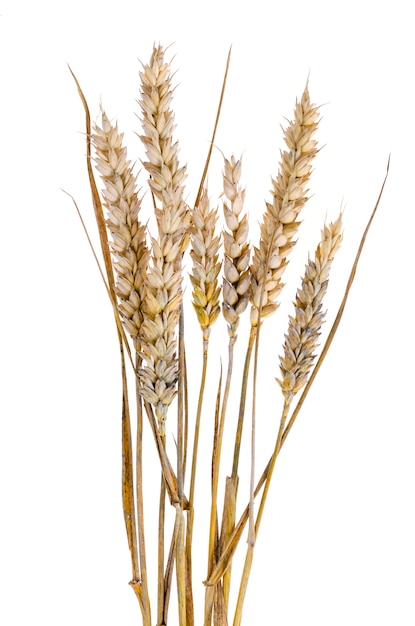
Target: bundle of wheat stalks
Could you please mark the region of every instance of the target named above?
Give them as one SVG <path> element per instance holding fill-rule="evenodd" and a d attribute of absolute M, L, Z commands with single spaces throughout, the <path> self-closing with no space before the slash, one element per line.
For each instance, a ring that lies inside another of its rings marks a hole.
<path fill-rule="evenodd" d="M 327 290 L 330 267 L 342 240 L 342 214 L 322 229 L 320 241 L 306 265 L 280 354 L 278 383 L 282 394 L 280 422 L 271 459 L 259 459 L 264 468 L 258 479 L 255 473 L 255 418 L 258 348 L 262 323 L 276 313 L 283 285 L 282 278 L 300 226 L 300 215 L 307 201 L 309 179 L 318 147 L 314 137 L 319 123 L 319 108 L 311 102 L 307 85 L 284 131 L 285 146 L 260 227 L 260 238 L 255 248 L 250 245 L 240 157 L 224 158 L 222 195 L 223 229 L 218 231 L 218 209 L 211 206 L 206 181 L 210 151 L 193 208 L 185 202 L 186 167 L 180 164 L 172 108 L 172 74 L 162 46 L 154 47 L 150 62 L 142 66 L 140 100 L 142 132 L 140 137 L 145 149 L 144 167 L 147 173 L 158 231 L 150 236 L 141 216 L 142 200 L 137 190 L 137 179 L 117 125 L 102 111 L 100 123 L 91 128 L 88 107 L 78 84 L 87 117 L 87 163 L 106 274 L 106 285 L 113 308 L 119 337 L 123 380 L 122 430 L 123 508 L 132 563 L 132 586 L 138 599 L 144 626 L 151 626 L 155 609 L 157 626 L 168 624 L 168 612 L 174 571 L 176 582 L 178 617 L 172 620 L 182 626 L 194 625 L 192 551 L 198 444 L 207 370 L 210 332 L 215 323 L 226 322 L 229 340 L 226 378 L 218 391 L 216 409 L 211 421 L 213 441 L 212 464 L 201 469 L 211 473 L 210 531 L 206 541 L 207 573 L 205 584 L 204 625 L 230 623 L 230 590 L 236 576 L 231 567 L 233 556 L 246 527 L 248 542 L 244 568 L 240 571 L 232 624 L 239 626 L 258 532 L 276 459 L 331 342 L 341 316 L 366 233 L 355 260 L 342 304 L 317 363 L 317 348 L 324 314 L 322 301 Z M 150 598 L 145 536 L 143 490 L 143 412 L 149 421 L 161 468 L 158 529 L 157 602 L 154 610 Z M 240 318 L 249 311 L 250 327 L 236 423 L 231 476 L 226 478 L 224 506 L 218 507 L 219 472 L 226 415 L 231 411 L 228 401 L 232 380 L 233 354 Z M 183 314 L 184 256 L 190 249 L 192 302 L 202 334 L 203 363 L 195 420 L 189 419 Z M 238 472 L 248 384 L 252 386 L 250 485 L 245 511 L 237 520 Z M 135 373 L 137 405 L 136 442 L 132 442 L 126 369 L 130 362 Z M 169 511 L 166 495 L 174 512 L 173 536 L 167 536 L 165 518 Z M 101 196 L 97 191 L 91 161 L 95 164 L 104 185 Z M 175 446 L 167 446 L 166 421 L 174 432 Z M 213 144 L 229 66 L 229 57 L 212 140 Z M 293 410 L 293 399 L 301 390 L 300 399 Z"/>

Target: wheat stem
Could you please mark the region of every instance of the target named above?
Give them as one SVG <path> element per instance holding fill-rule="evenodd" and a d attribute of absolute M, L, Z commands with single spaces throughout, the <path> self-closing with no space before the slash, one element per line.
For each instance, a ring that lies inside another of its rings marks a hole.
<path fill-rule="evenodd" d="M 176 520 L 175 524 L 176 546 L 176 573 L 177 589 L 178 609 L 179 625 L 187 626 L 186 597 L 186 573 L 185 550 L 185 524 L 183 512 L 179 505 L 176 505 Z"/>
<path fill-rule="evenodd" d="M 189 494 L 189 508 L 187 518 L 186 547 L 187 564 L 189 579 L 192 575 L 192 546 L 193 534 L 194 512 L 194 499 L 196 479 L 196 475 L 198 451 L 201 417 L 206 380 L 208 355 L 208 351 L 203 350 L 203 361 L 201 378 L 195 424 L 195 428 L 193 446 L 191 472 Z"/>
<path fill-rule="evenodd" d="M 137 517 L 138 539 L 138 549 L 140 565 L 140 581 L 142 590 L 141 592 L 143 608 L 143 626 L 151 626 L 151 620 L 150 601 L 148 591 L 148 580 L 145 543 L 143 493 L 143 458 L 142 454 L 143 448 L 143 423 L 142 402 L 138 386 L 138 381 L 136 378 L 137 425 L 136 444 L 136 497 Z M 140 359 L 138 353 L 136 356 L 136 368 L 138 367 Z"/>
<path fill-rule="evenodd" d="M 157 608 L 157 624 L 160 625 L 164 624 L 165 608 L 165 596 L 166 592 L 164 570 L 165 548 L 165 515 L 166 493 L 166 488 L 164 474 L 162 473 L 161 478 L 159 504 L 158 531 L 158 565 L 157 569 L 158 573 L 158 595 Z M 163 448 L 165 451 L 166 447 L 165 437 L 162 436 Z"/>
<path fill-rule="evenodd" d="M 233 369 L 235 337 L 230 337 L 228 345 L 228 365 L 224 393 L 222 401 L 219 426 L 214 461 L 212 465 L 212 492 L 211 515 L 211 526 L 217 523 L 217 503 L 219 476 L 222 447 L 226 413 L 230 390 Z M 225 490 L 225 497 L 223 511 L 223 516 L 219 549 L 219 554 L 232 533 L 236 512 L 236 490 L 231 488 L 234 483 L 232 479 L 227 478 Z M 229 568 L 223 580 L 223 592 L 225 606 L 227 610 L 229 599 L 231 568 Z M 208 570 L 211 571 L 213 562 Z"/>
<path fill-rule="evenodd" d="M 242 436 L 243 425 L 245 413 L 246 399 L 250 364 L 252 352 L 255 343 L 257 332 L 257 327 L 251 326 L 247 349 L 245 357 L 244 368 L 242 376 L 242 383 L 238 419 L 234 447 L 233 463 L 231 476 L 234 481 L 236 480 L 238 473 L 238 469 Z"/>

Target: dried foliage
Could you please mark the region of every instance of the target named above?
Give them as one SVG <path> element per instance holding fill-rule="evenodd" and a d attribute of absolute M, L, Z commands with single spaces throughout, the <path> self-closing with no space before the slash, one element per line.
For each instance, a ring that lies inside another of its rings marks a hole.
<path fill-rule="evenodd" d="M 151 234 L 141 218 L 142 202 L 138 194 L 137 176 L 128 158 L 122 135 L 102 110 L 101 121 L 91 132 L 88 106 L 77 82 L 86 113 L 88 157 L 94 147 L 93 159 L 104 186 L 99 200 L 89 160 L 88 169 L 110 294 L 120 339 L 123 381 L 123 504 L 132 563 L 132 586 L 138 598 L 144 626 L 151 626 L 151 582 L 147 577 L 142 479 L 143 407 L 149 421 L 161 467 L 156 594 L 158 626 L 167 624 L 174 569 L 178 602 L 178 623 L 182 626 L 193 626 L 195 620 L 193 603 L 192 546 L 199 432 L 202 417 L 211 328 L 220 317 L 221 307 L 229 337 L 226 381 L 219 385 L 212 423 L 213 446 L 211 466 L 200 468 L 211 473 L 210 530 L 206 541 L 207 573 L 205 584 L 204 626 L 227 626 L 233 609 L 233 626 L 240 625 L 255 546 L 276 459 L 322 362 L 340 321 L 366 235 L 380 200 L 383 187 L 364 235 L 335 321 L 318 358 L 318 345 L 324 318 L 323 299 L 327 291 L 330 267 L 342 240 L 342 213 L 334 222 L 324 226 L 314 257 L 309 259 L 294 302 L 294 314 L 290 316 L 279 362 L 282 404 L 274 451 L 270 459 L 260 459 L 264 469 L 255 486 L 255 401 L 252 408 L 251 457 L 244 462 L 251 464 L 250 499 L 240 519 L 236 519 L 239 477 L 238 470 L 248 385 L 252 385 L 254 400 L 261 324 L 277 310 L 283 286 L 282 279 L 300 227 L 299 216 L 307 201 L 309 181 L 318 147 L 314 137 L 319 123 L 318 107 L 311 103 L 307 84 L 295 106 L 293 119 L 284 127 L 284 147 L 260 226 L 260 240 L 251 248 L 247 215 L 244 211 L 245 189 L 241 184 L 242 162 L 233 156 L 224 159 L 222 205 L 223 222 L 218 229 L 219 215 L 208 196 L 206 179 L 211 153 L 210 149 L 193 209 L 184 201 L 185 166 L 180 166 L 178 144 L 174 137 L 173 91 L 171 67 L 161 46 L 157 46 L 140 73 L 141 139 L 145 152 L 144 169 L 147 174 L 157 230 Z M 250 305 L 250 329 L 242 378 L 237 384 L 241 391 L 233 454 L 232 474 L 226 479 L 224 508 L 220 517 L 218 505 L 218 486 L 224 428 L 233 373 L 233 355 L 240 319 Z M 202 366 L 193 440 L 189 445 L 189 412 L 187 404 L 187 372 L 183 320 L 184 266 L 183 259 L 190 241 L 192 302 L 201 331 Z M 231 561 L 249 519 L 248 548 L 234 607 L 230 604 L 230 589 L 235 577 Z M 124 351 L 128 355 L 136 376 L 137 440 L 132 442 Z M 174 510 L 174 527 L 167 559 L 164 552 L 167 533 L 164 522 L 167 512 L 166 493 Z M 166 422 L 169 415 L 176 430 L 174 450 L 167 449 Z M 185 479 L 188 448 L 192 458 L 189 485 Z M 215 137 L 229 64 L 229 58 L 214 130 Z M 295 408 L 292 399 L 303 389 Z M 255 514 L 254 500 L 259 498 L 259 507 Z M 254 374 L 249 373 L 253 354 Z"/>

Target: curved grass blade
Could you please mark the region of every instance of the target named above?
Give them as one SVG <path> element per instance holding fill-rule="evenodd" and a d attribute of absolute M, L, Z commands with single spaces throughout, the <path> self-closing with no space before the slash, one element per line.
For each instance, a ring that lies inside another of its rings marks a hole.
<path fill-rule="evenodd" d="M 198 206 L 200 201 L 204 186 L 208 170 L 215 139 L 224 97 L 228 73 L 230 65 L 231 51 L 232 48 L 230 48 L 228 54 L 224 77 L 222 87 L 221 93 L 216 116 L 215 123 L 206 160 L 198 191 L 195 202 L 194 206 Z"/>
<path fill-rule="evenodd" d="M 136 518 L 134 499 L 133 453 L 131 435 L 131 423 L 129 409 L 127 380 L 125 367 L 124 344 L 124 338 L 119 326 L 119 318 L 115 315 L 120 351 L 123 395 L 122 400 L 122 496 L 124 517 L 132 564 L 132 577 L 131 584 L 139 601 L 145 623 L 148 623 L 148 616 L 144 610 L 141 592 L 139 559 L 138 554 Z M 109 250 L 108 239 L 103 210 L 93 172 L 91 164 L 91 119 L 88 104 L 76 76 L 68 66 L 77 87 L 79 95 L 84 106 L 86 127 L 86 138 L 87 168 L 93 203 L 94 210 L 106 272 L 109 292 L 113 306 L 116 302 L 114 274 Z"/>

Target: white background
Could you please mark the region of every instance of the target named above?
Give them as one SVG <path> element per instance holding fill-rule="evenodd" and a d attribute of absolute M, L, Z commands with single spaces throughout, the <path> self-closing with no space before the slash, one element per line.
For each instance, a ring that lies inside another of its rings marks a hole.
<path fill-rule="evenodd" d="M 130 159 L 144 158 L 138 139 L 139 60 L 148 61 L 154 42 L 169 45 L 178 84 L 174 102 L 182 162 L 188 163 L 187 200 L 194 200 L 209 141 L 228 49 L 233 46 L 229 81 L 216 144 L 226 155 L 243 153 L 243 174 L 254 243 L 271 178 L 277 172 L 283 117 L 290 117 L 308 76 L 312 101 L 324 105 L 318 139 L 324 148 L 318 156 L 300 240 L 287 273 L 287 284 L 279 314 L 264 326 L 258 432 L 258 474 L 269 454 L 278 424 L 281 399 L 274 379 L 287 316 L 308 252 L 314 250 L 324 218 L 333 219 L 344 205 L 344 244 L 336 260 L 327 301 L 329 325 L 339 304 L 360 236 L 377 197 L 391 153 L 390 178 L 366 246 L 340 330 L 313 389 L 279 459 L 257 547 L 247 598 L 244 623 L 329 626 L 383 624 L 413 625 L 415 572 L 413 355 L 414 109 L 413 23 L 407 2 L 238 2 L 95 1 L 65 2 L 14 0 L 0 3 L 1 223 L 1 411 L 0 622 L 6 626 L 131 625 L 140 623 L 137 601 L 128 585 L 130 567 L 120 500 L 120 384 L 117 345 L 109 303 L 71 201 L 61 188 L 74 195 L 94 236 L 93 214 L 86 174 L 83 109 L 66 63 L 75 71 L 96 119 L 100 102 L 125 132 Z M 209 458 L 206 454 L 198 487 L 195 586 L 206 576 L 206 519 L 209 497 Z M 148 533 L 158 524 L 153 501 L 160 477 L 148 438 Z M 192 410 L 200 365 L 200 336 L 189 310 Z M 213 395 L 226 332 L 213 330 L 209 394 Z M 221 155 L 215 150 L 209 180 L 213 203 L 220 192 Z M 203 451 L 210 450 L 212 414 L 206 411 L 202 429 Z M 242 361 L 246 341 L 242 327 L 236 357 Z M 197 592 L 196 624 L 202 624 L 201 592 Z"/>

